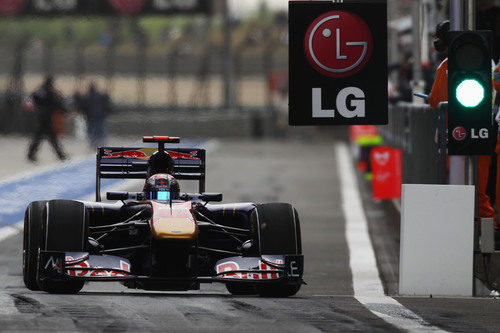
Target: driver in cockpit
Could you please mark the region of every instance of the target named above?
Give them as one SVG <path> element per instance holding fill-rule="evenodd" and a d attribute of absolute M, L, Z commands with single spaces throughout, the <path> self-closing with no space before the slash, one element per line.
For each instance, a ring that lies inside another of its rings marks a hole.
<path fill-rule="evenodd" d="M 178 200 L 180 196 L 180 187 L 178 181 L 172 176 L 168 174 L 164 173 L 159 173 L 151 176 L 147 179 L 144 189 L 144 195 L 145 199 L 150 200 L 158 200 L 163 201 Z"/>

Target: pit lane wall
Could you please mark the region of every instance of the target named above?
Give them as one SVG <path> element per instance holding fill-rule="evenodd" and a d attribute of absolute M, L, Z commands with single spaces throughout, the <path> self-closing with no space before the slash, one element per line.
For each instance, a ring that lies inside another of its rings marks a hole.
<path fill-rule="evenodd" d="M 439 112 L 426 105 L 417 105 L 406 103 L 398 103 L 389 107 L 389 125 L 377 127 L 385 146 L 402 149 L 402 192 L 400 230 L 399 295 L 410 295 L 473 296 L 473 233 L 474 191 L 472 186 L 434 185 L 427 184 L 440 184 L 444 181 L 439 172 L 440 158 L 437 131 L 439 124 Z M 453 242 L 448 236 L 451 229 L 454 233 Z"/>
<path fill-rule="evenodd" d="M 416 105 L 408 103 L 398 103 L 389 107 L 389 125 L 378 126 L 379 135 L 383 138 L 383 144 L 395 148 L 401 148 L 403 157 L 402 169 L 403 179 L 402 184 L 442 184 L 447 181 L 439 173 L 440 154 L 438 144 L 437 129 L 439 125 L 439 112 L 426 105 Z M 476 280 L 474 292 L 475 295 L 489 295 L 489 290 L 500 290 L 500 254 L 497 243 L 495 252 L 483 254 L 479 252 L 474 253 L 473 276 L 483 282 L 486 287 L 482 292 L 482 284 Z M 494 190 L 494 184 L 490 182 L 486 191 L 491 195 Z M 418 223 L 420 231 L 423 227 L 420 221 L 428 221 L 432 219 L 420 218 Z M 442 239 L 448 239 L 448 233 L 444 231 Z M 402 292 L 408 294 L 414 294 L 416 289 L 412 288 L 412 292 Z M 433 224 L 428 228 L 433 228 L 433 234 L 437 233 Z M 440 189 L 440 185 L 436 185 L 432 190 Z M 455 291 L 449 293 L 455 295 L 462 294 Z M 467 236 L 470 241 L 471 231 L 469 230 Z M 443 219 L 436 219 L 442 224 Z M 430 193 L 427 197 L 434 197 Z M 405 206 L 400 209 L 405 210 Z M 439 243 L 441 247 L 444 243 Z M 474 210 L 470 207 L 469 211 Z"/>

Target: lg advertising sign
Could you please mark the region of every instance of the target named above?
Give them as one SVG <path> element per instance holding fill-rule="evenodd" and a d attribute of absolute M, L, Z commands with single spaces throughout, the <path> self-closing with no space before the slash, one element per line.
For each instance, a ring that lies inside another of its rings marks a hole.
<path fill-rule="evenodd" d="M 289 71 L 290 83 L 289 106 L 289 125 L 362 125 L 369 124 L 376 125 L 387 124 L 387 30 L 386 1 L 338 3 L 323 1 L 289 1 Z"/>

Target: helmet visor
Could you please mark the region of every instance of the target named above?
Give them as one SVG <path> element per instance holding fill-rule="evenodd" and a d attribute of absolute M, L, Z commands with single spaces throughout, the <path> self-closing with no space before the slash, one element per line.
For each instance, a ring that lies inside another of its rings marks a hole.
<path fill-rule="evenodd" d="M 160 190 L 162 191 L 154 191 L 150 193 L 150 198 L 153 200 L 157 200 L 166 201 L 170 200 L 170 191 L 166 191 Z"/>

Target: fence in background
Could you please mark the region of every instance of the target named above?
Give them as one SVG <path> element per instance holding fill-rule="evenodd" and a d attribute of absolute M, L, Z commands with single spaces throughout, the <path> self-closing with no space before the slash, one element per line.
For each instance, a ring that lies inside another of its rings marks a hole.
<path fill-rule="evenodd" d="M 52 74 L 56 80 L 56 86 L 67 99 L 77 92 L 86 93 L 89 82 L 97 82 L 99 90 L 104 90 L 110 95 L 116 115 L 122 112 L 136 113 L 136 117 L 146 117 L 158 110 L 168 111 L 170 115 L 196 110 L 198 116 L 224 110 L 230 113 L 242 113 L 242 118 L 249 119 L 257 125 L 261 113 L 269 113 L 264 117 L 274 117 L 273 111 L 277 104 L 286 103 L 288 91 L 287 23 L 286 16 L 272 15 L 261 20 L 237 21 L 231 23 L 231 34 L 232 46 L 230 50 L 232 81 L 231 106 L 227 107 L 224 87 L 226 80 L 223 36 L 219 20 L 213 17 L 201 17 L 181 20 L 174 24 L 123 18 L 96 21 L 94 33 L 81 37 L 81 22 L 69 20 L 59 22 L 64 32 L 46 36 L 30 26 L 35 20 L 20 20 L 0 21 L 0 117 L 0 134 L 30 132 L 34 122 L 33 115 L 25 113 L 21 107 L 22 100 L 40 85 L 45 75 Z M 261 109 L 259 113 L 246 114 L 248 109 Z M 260 132 L 259 126 L 252 124 L 252 131 Z M 158 25 L 159 32 L 151 28 L 151 22 Z"/>
<path fill-rule="evenodd" d="M 32 29 L 27 32 L 11 31 L 10 27 L 20 29 L 24 26 L 29 27 L 36 20 L 4 22 L 0 20 L 0 92 L 23 94 L 30 93 L 48 73 L 56 77 L 56 85 L 66 95 L 85 90 L 89 81 L 97 81 L 101 89 L 105 89 L 117 103 L 139 108 L 153 105 L 174 109 L 179 107 L 200 108 L 224 108 L 223 87 L 225 78 L 224 73 L 226 61 L 221 29 L 216 19 L 209 17 L 198 17 L 178 26 L 169 25 L 166 19 L 161 31 L 155 34 L 146 28 L 148 21 L 112 18 L 107 21 L 96 21 L 96 32 L 85 37 L 78 37 L 78 24 L 69 20 L 60 29 L 66 29 L 65 34 L 59 33 L 57 37 L 44 35 Z M 278 15 L 274 20 L 258 22 L 234 22 L 231 26 L 232 45 L 229 58 L 233 60 L 231 71 L 233 78 L 232 107 L 268 106 L 272 103 L 270 91 L 287 94 L 287 75 L 280 75 L 287 72 L 287 26 Z"/>

